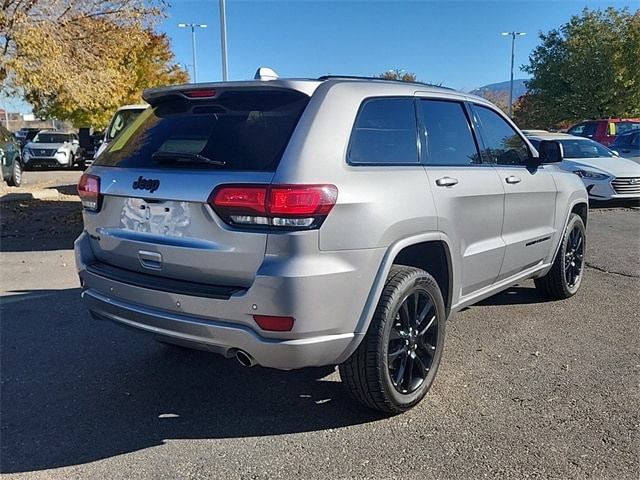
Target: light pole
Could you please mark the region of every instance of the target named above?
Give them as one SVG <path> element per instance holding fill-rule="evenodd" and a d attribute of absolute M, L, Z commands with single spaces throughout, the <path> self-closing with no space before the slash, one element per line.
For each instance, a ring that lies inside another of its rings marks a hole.
<path fill-rule="evenodd" d="M 511 62 L 510 86 L 509 107 L 509 117 L 512 117 L 513 103 L 513 84 L 514 68 L 515 46 L 515 42 L 516 36 L 522 36 L 527 34 L 524 32 L 519 32 L 513 31 L 511 32 L 502 32 L 502 36 L 512 36 Z"/>
<path fill-rule="evenodd" d="M 223 81 L 227 81 L 228 77 L 227 58 L 226 31 L 226 17 L 225 0 L 219 0 L 220 12 L 221 38 L 222 64 L 222 71 Z"/>
<path fill-rule="evenodd" d="M 184 23 L 179 23 L 178 25 L 180 28 L 191 27 L 192 37 L 192 43 L 193 61 L 194 83 L 197 83 L 197 74 L 196 53 L 195 32 L 195 27 L 204 28 L 208 26 L 205 24 L 198 24 L 192 23 L 188 24 Z"/>

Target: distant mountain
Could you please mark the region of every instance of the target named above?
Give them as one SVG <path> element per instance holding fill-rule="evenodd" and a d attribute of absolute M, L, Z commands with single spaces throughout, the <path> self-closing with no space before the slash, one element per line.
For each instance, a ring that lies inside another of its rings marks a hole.
<path fill-rule="evenodd" d="M 506 81 L 504 82 L 496 83 L 483 86 L 471 91 L 470 93 L 481 97 L 488 96 L 492 98 L 499 98 L 503 96 L 508 99 L 510 87 L 510 81 Z M 521 96 L 525 94 L 527 90 L 525 83 L 528 79 L 514 79 L 513 84 L 513 98 L 514 102 Z"/>

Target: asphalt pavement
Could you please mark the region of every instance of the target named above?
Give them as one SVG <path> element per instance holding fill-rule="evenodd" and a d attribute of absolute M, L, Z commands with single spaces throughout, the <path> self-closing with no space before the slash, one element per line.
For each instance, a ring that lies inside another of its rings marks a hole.
<path fill-rule="evenodd" d="M 0 474 L 6 479 L 427 479 L 640 479 L 640 317 L 640 209 L 623 207 L 591 209 L 588 230 L 588 265 L 579 294 L 565 301 L 550 301 L 536 292 L 531 281 L 523 283 L 456 314 L 448 323 L 445 353 L 434 386 L 421 404 L 405 414 L 389 417 L 362 408 L 348 398 L 333 367 L 283 372 L 258 367 L 248 368 L 212 354 L 167 347 L 116 325 L 91 319 L 82 301 L 71 246 L 80 229 L 78 200 L 69 190 L 74 183 L 48 185 L 60 194 L 54 199 L 26 199 L 2 203 L 0 306 Z"/>

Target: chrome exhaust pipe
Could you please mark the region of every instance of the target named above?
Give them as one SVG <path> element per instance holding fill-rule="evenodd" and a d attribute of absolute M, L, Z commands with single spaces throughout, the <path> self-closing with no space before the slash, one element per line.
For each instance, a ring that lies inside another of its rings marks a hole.
<path fill-rule="evenodd" d="M 255 359 L 247 353 L 241 350 L 237 350 L 235 353 L 235 357 L 242 366 L 247 367 L 251 367 L 256 365 L 257 363 Z"/>

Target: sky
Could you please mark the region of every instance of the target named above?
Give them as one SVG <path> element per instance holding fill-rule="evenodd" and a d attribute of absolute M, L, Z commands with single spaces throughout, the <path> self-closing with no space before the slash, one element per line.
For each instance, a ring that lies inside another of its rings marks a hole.
<path fill-rule="evenodd" d="M 632 12 L 640 9 L 640 0 L 493 0 L 225 0 L 228 80 L 252 79 L 258 67 L 271 67 L 280 77 L 311 78 L 329 74 L 339 75 L 377 76 L 389 70 L 413 73 L 419 81 L 436 84 L 467 91 L 489 84 L 508 81 L 510 77 L 512 36 L 501 36 L 502 32 L 525 32 L 515 40 L 514 79 L 528 77 L 519 67 L 528 62 L 530 53 L 541 43 L 539 35 L 561 27 L 586 7 L 591 10 L 629 7 Z M 177 24 L 206 24 L 206 28 L 194 27 L 198 83 L 222 80 L 220 0 L 168 0 L 167 18 L 155 28 L 169 37 L 176 62 L 188 70 L 194 81 L 191 27 L 181 28 Z"/>

